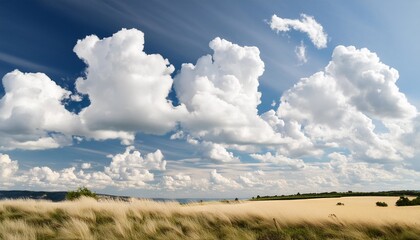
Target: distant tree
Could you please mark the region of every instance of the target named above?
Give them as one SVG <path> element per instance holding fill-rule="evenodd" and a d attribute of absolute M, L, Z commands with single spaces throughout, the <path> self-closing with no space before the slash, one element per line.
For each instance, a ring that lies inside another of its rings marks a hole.
<path fill-rule="evenodd" d="M 396 205 L 397 206 L 407 206 L 420 205 L 420 196 L 414 199 L 410 200 L 407 197 L 401 196 L 399 200 L 397 200 Z"/>
<path fill-rule="evenodd" d="M 300 196 L 301 195 L 299 191 L 297 194 L 297 196 Z"/>
<path fill-rule="evenodd" d="M 397 200 L 396 205 L 397 206 L 407 206 L 411 205 L 411 202 L 407 197 L 401 196 L 399 200 Z"/>
<path fill-rule="evenodd" d="M 78 199 L 83 196 L 86 197 L 90 197 L 96 199 L 97 199 L 97 197 L 96 193 L 92 192 L 92 191 L 85 187 L 80 187 L 75 191 L 71 191 L 67 192 L 66 197 L 67 200 L 74 200 Z"/>
<path fill-rule="evenodd" d="M 389 205 L 385 202 L 378 202 L 380 201 L 376 202 L 376 206 L 382 207 L 386 207 Z"/>
<path fill-rule="evenodd" d="M 412 200 L 411 201 L 412 205 L 420 205 L 420 196 L 418 196 L 418 197 Z"/>
<path fill-rule="evenodd" d="M 235 201 L 239 201 L 238 198 L 235 198 Z"/>
<path fill-rule="evenodd" d="M 259 199 L 260 197 L 260 195 L 256 195 L 258 196 L 255 198 Z"/>

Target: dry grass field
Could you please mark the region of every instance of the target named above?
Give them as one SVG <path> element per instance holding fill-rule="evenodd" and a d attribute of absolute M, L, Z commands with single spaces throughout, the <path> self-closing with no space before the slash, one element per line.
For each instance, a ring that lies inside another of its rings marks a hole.
<path fill-rule="evenodd" d="M 362 222 L 380 224 L 385 224 L 402 223 L 420 226 L 420 206 L 400 207 L 394 206 L 399 197 L 345 197 L 343 198 L 330 198 L 314 199 L 270 201 L 248 201 L 241 204 L 234 205 L 222 204 L 215 204 L 203 206 L 194 206 L 193 209 L 198 210 L 237 214 L 244 213 L 273 218 L 278 218 L 279 221 L 294 222 L 308 221 L 312 222 L 327 221 L 333 220 L 348 223 L 360 223 Z M 375 203 L 379 201 L 388 203 L 388 207 L 377 207 Z M 344 206 L 337 206 L 338 201 L 344 203 Z"/>
<path fill-rule="evenodd" d="M 97 201 L 93 199 L 86 199 L 55 203 L 45 201 L 23 200 L 0 201 L 0 239 L 14 239 L 18 240 L 33 239 L 256 239 L 260 240 L 289 239 L 420 239 L 420 207 L 413 206 L 407 207 L 397 207 L 393 206 L 398 197 L 350 197 L 352 198 L 270 201 L 222 203 L 195 203 L 187 205 L 181 205 L 177 203 L 163 203 L 134 200 L 129 202 L 107 201 Z M 375 206 L 375 201 L 383 201 L 388 203 L 389 207 L 379 207 Z M 343 202 L 345 206 L 337 206 L 336 202 Z"/>

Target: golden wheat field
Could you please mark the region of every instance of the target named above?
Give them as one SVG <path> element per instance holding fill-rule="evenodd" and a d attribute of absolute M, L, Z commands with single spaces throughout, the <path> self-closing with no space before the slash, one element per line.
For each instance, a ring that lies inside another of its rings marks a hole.
<path fill-rule="evenodd" d="M 260 240 L 289 239 L 420 239 L 420 207 L 394 207 L 397 197 L 350 197 L 335 199 L 289 200 L 277 201 L 245 201 L 226 203 L 211 202 L 182 205 L 174 202 L 164 203 L 142 200 L 133 200 L 128 202 L 110 201 L 98 201 L 86 198 L 80 200 L 55 203 L 45 201 L 21 200 L 0 201 L 0 239 L 142 239 L 256 239 Z M 375 207 L 375 201 L 383 201 L 388 203 L 389 207 Z M 336 206 L 336 202 L 343 202 L 345 206 Z"/>
<path fill-rule="evenodd" d="M 303 220 L 310 221 L 326 221 L 331 220 L 347 222 L 363 222 L 380 224 L 393 223 L 399 223 L 412 224 L 420 226 L 420 206 L 400 207 L 394 206 L 399 197 L 344 197 L 342 198 L 330 198 L 314 199 L 270 201 L 247 201 L 240 204 L 233 205 L 225 204 L 214 204 L 203 206 L 192 206 L 191 209 L 197 210 L 226 213 L 237 214 L 243 213 L 259 215 L 272 218 L 274 217 L 279 219 L 279 221 L 298 222 Z M 388 203 L 388 207 L 377 207 L 375 203 L 379 201 Z M 336 206 L 338 202 L 344 203 L 344 206 Z"/>

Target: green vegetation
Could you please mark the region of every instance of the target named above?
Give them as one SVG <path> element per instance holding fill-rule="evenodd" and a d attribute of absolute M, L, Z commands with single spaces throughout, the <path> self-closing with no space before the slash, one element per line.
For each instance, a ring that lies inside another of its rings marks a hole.
<path fill-rule="evenodd" d="M 96 201 L 89 198 L 82 198 L 75 201 L 68 201 L 57 203 L 42 201 L 25 200 L 5 201 L 0 201 L 0 239 L 17 239 L 21 240 L 52 239 L 105 239 L 109 240 L 126 239 L 152 239 L 156 240 L 163 239 L 201 239 L 205 240 L 220 239 L 271 240 L 294 239 L 352 239 L 356 240 L 375 239 L 391 240 L 396 239 L 417 239 L 420 234 L 420 228 L 415 225 L 398 224 L 394 223 L 381 225 L 373 223 L 348 223 L 337 221 L 309 221 L 289 222 L 285 219 L 264 217 L 260 215 L 215 212 L 209 211 L 190 211 L 187 206 L 176 203 L 159 203 L 148 201 L 133 201 L 129 202 L 113 201 Z"/>
<path fill-rule="evenodd" d="M 334 192 L 312 193 L 298 193 L 294 195 L 289 195 L 261 196 L 259 195 L 255 198 L 249 199 L 253 201 L 266 200 L 290 200 L 301 199 L 324 198 L 338 198 L 343 197 L 376 196 L 420 196 L 420 191 L 412 191 L 406 190 L 408 191 L 394 191 L 372 192 L 355 192 L 351 191 L 345 192 Z"/>
<path fill-rule="evenodd" d="M 411 200 L 406 197 L 403 196 L 402 195 L 398 201 L 397 199 L 396 206 L 411 206 L 420 205 L 420 196 L 419 196 L 416 198 Z"/>
<path fill-rule="evenodd" d="M 376 206 L 383 207 L 388 207 L 388 204 L 385 202 L 378 202 L 380 201 L 376 202 Z"/>
<path fill-rule="evenodd" d="M 74 200 L 78 199 L 82 197 L 88 197 L 92 198 L 97 199 L 97 197 L 96 193 L 92 192 L 92 191 L 85 187 L 80 187 L 75 191 L 69 191 L 66 195 L 66 199 L 69 200 Z"/>

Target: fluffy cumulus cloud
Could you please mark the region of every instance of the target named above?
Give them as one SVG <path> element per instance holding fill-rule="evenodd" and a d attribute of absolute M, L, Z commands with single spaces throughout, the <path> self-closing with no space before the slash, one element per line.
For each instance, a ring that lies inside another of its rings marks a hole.
<path fill-rule="evenodd" d="M 12 161 L 9 156 L 10 155 L 4 154 L 0 154 L 0 180 L 1 178 L 0 186 L 3 185 L 9 185 L 11 181 L 13 181 L 14 176 L 15 174 L 18 170 L 18 165 L 17 161 Z"/>
<path fill-rule="evenodd" d="M 216 169 L 213 169 L 210 173 L 210 181 L 212 189 L 220 191 L 225 191 L 231 189 L 238 189 L 242 188 L 242 186 L 234 180 L 230 178 L 226 177 L 219 173 L 218 173 Z"/>
<path fill-rule="evenodd" d="M 124 153 L 112 156 L 112 161 L 108 167 L 105 167 L 105 173 L 111 177 L 115 181 L 117 185 L 128 187 L 139 187 L 146 186 L 146 182 L 154 181 L 154 174 L 148 170 L 158 170 L 162 171 L 166 169 L 166 162 L 163 158 L 163 155 L 160 150 L 155 151 L 157 152 L 147 154 L 143 157 L 139 151 L 135 151 L 133 147 L 128 147 Z"/>
<path fill-rule="evenodd" d="M 191 187 L 193 183 L 191 178 L 189 175 L 183 174 L 180 173 L 173 176 L 163 176 L 162 185 L 162 187 L 171 191 L 173 191 L 181 189 L 185 189 Z"/>
<path fill-rule="evenodd" d="M 210 190 L 215 198 L 220 192 L 240 194 L 238 196 L 250 197 L 251 188 L 254 195 L 261 194 L 277 194 L 296 193 L 296 191 L 311 191 L 315 188 L 321 191 L 330 191 L 332 187 L 337 190 L 360 189 L 366 190 L 366 186 L 370 186 L 370 190 L 375 190 L 375 187 L 394 186 L 405 188 L 415 186 L 420 178 L 420 173 L 414 170 L 408 169 L 402 165 L 396 165 L 390 168 L 385 168 L 382 164 L 361 162 L 345 154 L 337 152 L 329 154 L 323 162 L 309 162 L 301 171 L 290 171 L 290 168 L 283 168 L 284 162 L 280 163 L 280 167 L 271 166 L 265 167 L 267 171 L 246 169 L 238 171 L 239 164 L 224 169 L 222 174 L 216 169 L 210 170 L 202 169 L 197 173 L 192 173 L 188 168 L 184 170 L 177 168 L 176 173 L 171 175 L 160 175 L 156 178 L 151 172 L 154 168 L 162 172 L 162 164 L 156 164 L 160 158 L 154 152 L 143 157 L 130 147 L 123 153 L 113 156 L 110 164 L 101 171 L 73 167 L 55 170 L 45 166 L 32 168 L 28 170 L 19 170 L 18 162 L 11 160 L 8 155 L 0 155 L 2 186 L 7 188 L 16 185 L 34 188 L 53 189 L 73 189 L 81 185 L 96 189 L 107 187 L 117 187 L 121 189 L 135 188 L 140 189 L 150 189 L 154 191 L 174 191 L 178 193 L 197 194 L 206 194 L 207 198 Z M 186 170 L 190 173 L 182 173 Z"/>
<path fill-rule="evenodd" d="M 70 92 L 60 87 L 46 75 L 41 73 L 25 73 L 15 70 L 3 76 L 2 83 L 6 94 L 0 100 L 0 149 L 12 149 L 16 148 L 27 149 L 39 149 L 54 148 L 65 145 L 71 144 L 71 133 L 77 129 L 80 124 L 76 115 L 66 110 L 61 101 L 69 98 Z"/>
<path fill-rule="evenodd" d="M 174 107 L 171 102 L 167 100 L 172 84 L 171 74 L 174 70 L 173 66 L 169 64 L 169 61 L 158 54 L 148 54 L 144 52 L 144 35 L 141 31 L 134 29 L 124 29 L 116 33 L 112 37 L 101 39 L 94 35 L 89 36 L 77 42 L 74 51 L 78 57 L 84 60 L 87 65 L 86 76 L 76 80 L 76 88 L 79 93 L 88 95 L 91 104 L 80 113 L 80 117 L 90 130 L 123 131 L 129 133 L 140 132 L 156 134 L 162 134 L 168 132 L 176 126 L 177 120 L 181 118 L 185 112 L 184 106 Z"/>
<path fill-rule="evenodd" d="M 400 92 L 396 84 L 398 77 L 398 72 L 381 62 L 375 54 L 366 49 L 357 49 L 353 47 L 338 46 L 334 51 L 332 59 L 324 71 L 316 73 L 310 77 L 301 80 L 281 97 L 281 102 L 276 114 L 284 121 L 286 126 L 291 123 L 300 125 L 299 132 L 319 146 L 347 148 L 357 158 L 384 161 L 401 160 L 410 156 L 410 152 L 399 144 L 401 135 L 412 130 L 410 123 L 417 114 L 416 108 L 409 103 L 404 94 Z M 380 132 L 376 130 L 375 122 L 382 123 L 388 131 Z"/>
<path fill-rule="evenodd" d="M 268 163 L 272 163 L 283 167 L 287 169 L 296 170 L 303 169 L 307 166 L 306 165 L 303 160 L 299 159 L 292 159 L 285 156 L 276 154 L 277 155 L 273 155 L 269 152 L 268 152 L 264 154 L 251 154 L 251 157 L 262 162 Z"/>
<path fill-rule="evenodd" d="M 399 77 L 398 71 L 382 63 L 377 55 L 371 52 L 367 48 L 357 49 L 352 46 L 349 47 L 339 46 L 335 48 L 332 56 L 332 60 L 326 69 L 326 73 L 335 79 L 338 89 L 344 93 L 347 101 L 358 110 L 370 117 L 378 119 L 398 119 L 413 118 L 417 112 L 415 107 L 409 103 L 404 94 L 400 92 L 396 84 Z"/>
<path fill-rule="evenodd" d="M 264 62 L 260 59 L 258 47 L 242 47 L 220 38 L 216 38 L 208 44 L 214 52 L 212 56 L 208 55 L 199 58 L 196 64 L 183 64 L 179 73 L 174 79 L 174 87 L 181 103 L 185 104 L 189 113 L 181 122 L 181 127 L 196 139 L 220 143 L 259 143 L 278 142 L 280 137 L 258 114 L 257 107 L 260 103 L 261 94 L 258 90 L 258 78 L 264 73 Z"/>
<path fill-rule="evenodd" d="M 23 173 L 17 180 L 21 185 L 27 186 L 48 189 L 73 189 L 77 187 L 84 186 L 101 189 L 107 186 L 111 186 L 115 185 L 112 178 L 104 172 L 98 171 L 94 171 L 88 173 L 81 169 L 76 169 L 75 167 L 65 168 L 57 171 L 45 166 L 41 167 L 36 167 L 32 168 L 28 171 Z"/>
<path fill-rule="evenodd" d="M 382 63 L 377 55 L 367 49 L 339 46 L 334 49 L 331 60 L 325 69 L 299 81 L 282 95 L 278 107 L 259 114 L 257 109 L 261 101 L 259 79 L 265 70 L 258 47 L 241 46 L 219 38 L 212 40 L 209 45 L 214 54 L 200 57 L 195 64 L 184 64 L 172 81 L 173 66 L 159 54 L 144 53 L 144 37 L 141 31 L 123 29 L 110 37 L 101 39 L 93 35 L 77 42 L 74 51 L 87 65 L 85 76 L 76 80 L 76 92 L 72 93 L 64 89 L 42 73 L 23 73 L 17 70 L 4 75 L 2 82 L 6 93 L 0 100 L 0 149 L 46 149 L 72 144 L 73 138 L 80 142 L 83 138 L 104 139 L 121 139 L 123 144 L 131 144 L 136 133 L 163 134 L 177 130 L 170 138 L 174 140 L 184 140 L 195 146 L 203 157 L 213 162 L 202 161 L 205 167 L 199 176 L 186 172 L 167 172 L 166 160 L 160 150 L 144 155 L 130 146 L 123 153 L 112 155 L 110 163 L 101 171 L 92 168 L 90 163 L 79 164 L 75 167 L 55 170 L 45 166 L 35 167 L 28 170 L 19 170 L 17 161 L 12 161 L 8 155 L 0 155 L 0 176 L 3 187 L 13 185 L 67 188 L 83 185 L 99 188 L 107 187 L 179 190 L 245 191 L 250 188 L 293 190 L 297 186 L 311 190 L 315 187 L 325 188 L 370 183 L 377 181 L 407 183 L 403 178 L 420 179 L 420 173 L 409 169 L 406 160 L 418 154 L 416 147 L 420 145 L 418 111 L 397 88 L 398 71 Z M 306 33 L 317 48 L 326 47 L 327 37 L 321 25 L 312 17 L 305 15 L 299 20 L 278 18 L 275 14 L 270 22 L 272 29 L 285 32 L 293 29 Z M 77 114 L 66 110 L 64 101 L 81 101 L 82 97 L 90 99 L 90 105 Z M 180 105 L 174 106 L 167 98 L 173 86 Z M 296 52 L 302 62 L 307 61 L 303 42 Z M 253 167 L 240 161 L 240 152 L 246 152 Z M 220 167 L 224 165 L 238 167 L 241 171 Z"/>
<path fill-rule="evenodd" d="M 196 146 L 202 153 L 202 156 L 210 159 L 217 162 L 238 162 L 239 158 L 235 156 L 232 152 L 230 152 L 227 150 L 225 145 L 206 141 L 201 141 L 201 142 L 189 136 L 187 136 L 187 142 L 191 144 Z M 179 132 L 171 136 L 174 137 L 178 137 L 179 133 Z"/>
<path fill-rule="evenodd" d="M 395 179 L 395 175 L 390 172 L 386 170 L 380 165 L 370 164 L 363 162 L 355 162 L 349 157 L 340 153 L 335 152 L 328 155 L 331 160 L 328 164 L 328 168 L 332 168 L 331 169 L 343 184 L 351 185 L 354 184 L 366 182 L 381 181 L 391 181 Z"/>
<path fill-rule="evenodd" d="M 83 163 L 80 168 L 72 167 L 59 170 L 54 170 L 47 166 L 35 167 L 26 170 L 19 170 L 18 161 L 12 161 L 8 155 L 0 154 L 0 178 L 4 186 L 20 184 L 22 186 L 55 189 L 71 189 L 80 186 L 86 186 L 98 189 L 113 186 L 123 189 L 128 188 L 150 188 L 151 182 L 155 180 L 153 171 L 157 171 L 162 172 L 166 170 L 166 161 L 160 150 L 143 155 L 133 147 L 131 146 L 126 148 L 125 152 L 114 155 L 110 155 L 111 161 L 109 165 L 104 167 L 103 171 L 99 171 L 91 169 L 91 164 L 87 163 Z M 179 179 L 175 176 L 175 180 Z"/>
<path fill-rule="evenodd" d="M 166 99 L 172 86 L 172 79 L 170 75 L 174 70 L 173 66 L 159 54 L 147 54 L 143 51 L 144 45 L 144 37 L 142 32 L 134 29 L 128 30 L 124 29 L 107 38 L 100 39 L 96 36 L 92 35 L 78 41 L 74 49 L 78 57 L 87 63 L 86 76 L 77 79 L 76 84 L 77 93 L 72 94 L 59 86 L 45 74 L 39 73 L 23 73 L 16 70 L 5 75 L 2 80 L 5 91 L 5 95 L 0 99 L 0 132 L 2 136 L 0 143 L 0 149 L 11 149 L 15 148 L 30 149 L 41 149 L 54 148 L 72 144 L 72 136 L 80 136 L 100 140 L 120 138 L 125 145 L 133 141 L 136 132 L 159 134 L 165 133 L 176 127 L 178 119 L 187 113 L 183 105 L 175 107 Z M 81 95 L 87 95 L 91 104 L 77 115 L 66 110 L 63 101 L 81 101 Z"/>
<path fill-rule="evenodd" d="M 293 29 L 301 32 L 306 33 L 312 42 L 318 49 L 327 47 L 327 35 L 324 31 L 323 26 L 316 21 L 314 17 L 303 14 L 301 14 L 301 19 L 291 19 L 278 17 L 277 15 L 273 15 L 270 22 L 270 28 L 278 32 L 287 32 Z"/>

